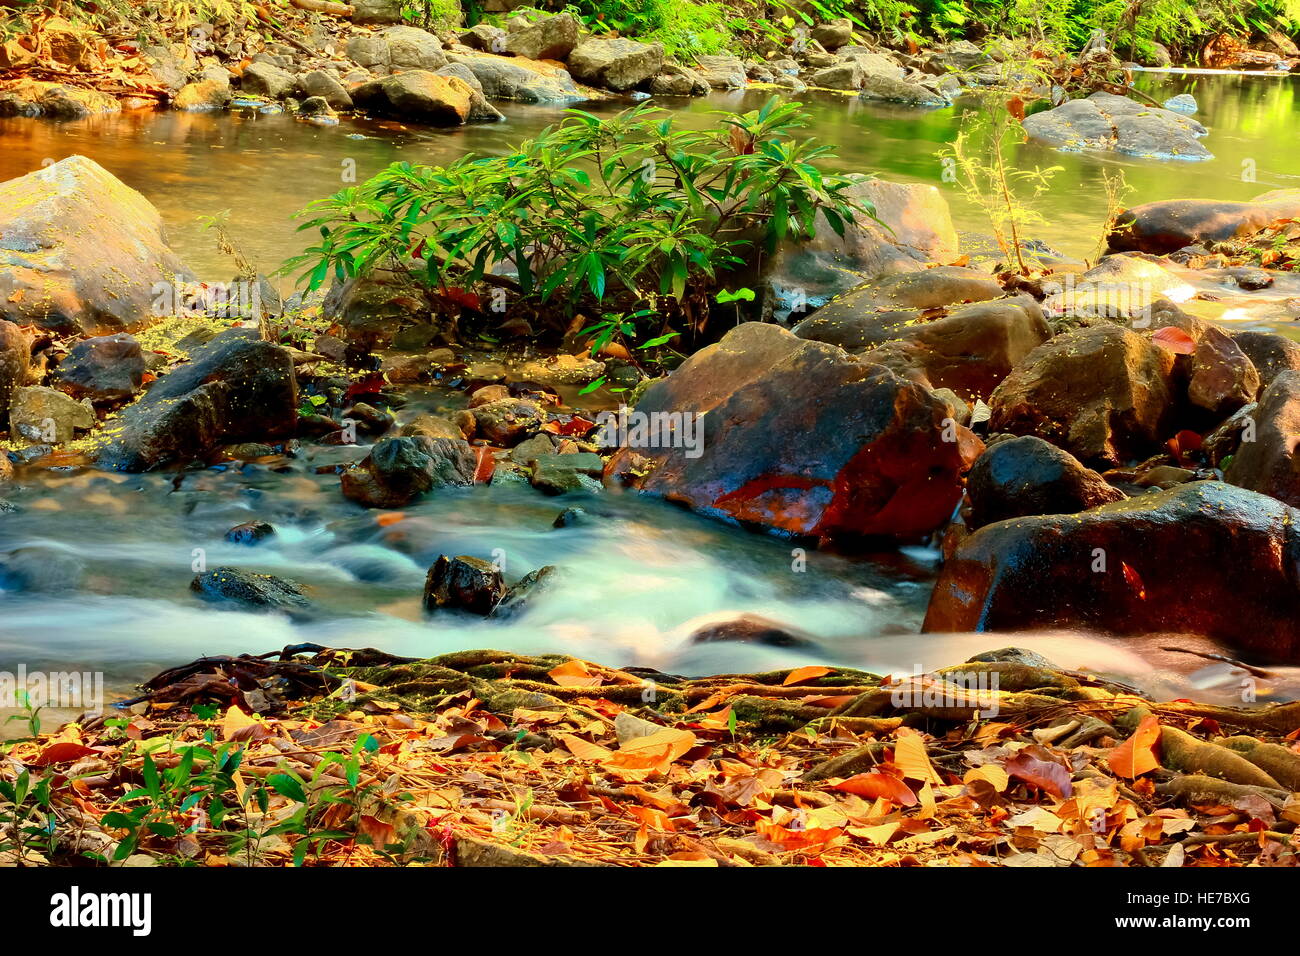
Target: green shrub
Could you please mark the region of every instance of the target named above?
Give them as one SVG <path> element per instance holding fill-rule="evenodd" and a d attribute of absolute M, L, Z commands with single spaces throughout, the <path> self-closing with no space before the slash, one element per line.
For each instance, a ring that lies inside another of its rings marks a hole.
<path fill-rule="evenodd" d="M 719 269 L 738 263 L 754 246 L 773 250 L 779 241 L 813 236 L 821 218 L 839 233 L 857 213 L 873 213 L 844 195 L 852 179 L 821 173 L 815 164 L 831 157 L 830 149 L 795 133 L 807 120 L 797 103 L 771 103 L 754 112 L 722 115 L 716 128 L 707 131 L 679 130 L 667 112 L 645 105 L 605 120 L 578 110 L 506 156 L 484 158 L 467 156 L 443 168 L 395 163 L 365 183 L 311 204 L 299 215 L 307 220 L 301 228 L 319 231 L 321 243 L 282 266 L 282 272 L 305 268 L 303 277 L 313 289 L 332 275 L 341 280 L 379 268 L 406 271 L 429 290 L 431 303 L 449 302 L 490 315 L 471 290 L 489 285 L 498 301 L 509 295 L 512 311 L 522 303 L 559 330 L 578 309 L 657 319 L 661 329 L 677 317 L 702 326 Z"/>

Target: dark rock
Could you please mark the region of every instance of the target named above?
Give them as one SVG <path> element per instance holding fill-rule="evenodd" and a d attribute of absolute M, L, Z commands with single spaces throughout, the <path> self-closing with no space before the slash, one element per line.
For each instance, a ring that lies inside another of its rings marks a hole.
<path fill-rule="evenodd" d="M 933 593 L 923 629 L 928 632 L 1014 631 L 1053 628 L 1080 628 L 1120 634 L 1162 632 L 1203 635 L 1242 649 L 1257 658 L 1293 663 L 1300 660 L 1300 512 L 1271 498 L 1218 482 L 1200 480 L 1074 515 L 1017 518 L 988 525 L 961 541 L 945 564 Z"/>
<path fill-rule="evenodd" d="M 535 401 L 528 399 L 506 398 L 492 401 L 475 407 L 470 410 L 474 420 L 477 435 L 497 447 L 513 447 L 530 434 L 536 432 L 544 421 L 545 415 L 540 405 Z"/>
<path fill-rule="evenodd" d="M 735 618 L 702 626 L 696 629 L 686 640 L 691 644 L 726 642 L 764 645 L 762 646 L 810 648 L 817 646 L 811 635 L 781 623 L 754 614 L 743 614 Z"/>
<path fill-rule="evenodd" d="M 257 520 L 244 523 L 231 528 L 226 533 L 225 538 L 229 543 L 249 545 L 255 544 L 276 534 L 275 528 L 270 524 L 264 521 Z"/>
<path fill-rule="evenodd" d="M 1113 466 L 1130 457 L 1143 458 L 1164 438 L 1176 406 L 1173 384 L 1174 355 L 1140 335 L 1112 324 L 1099 324 L 1060 334 L 1036 349 L 1004 379 L 991 396 L 989 431 L 1036 435 L 1066 450 L 1086 464 L 1101 463 Z"/>
<path fill-rule="evenodd" d="M 191 589 L 207 600 L 237 604 L 246 608 L 293 612 L 305 610 L 310 604 L 301 586 L 294 582 L 267 574 L 253 573 L 230 567 L 222 567 L 196 575 L 192 580 Z"/>
<path fill-rule="evenodd" d="M 1260 376 L 1251 361 L 1229 335 L 1212 325 L 1206 325 L 1192 355 L 1190 380 L 1187 395 L 1192 404 L 1222 417 L 1255 400 L 1260 386 Z"/>
<path fill-rule="evenodd" d="M 530 572 L 508 590 L 503 598 L 493 609 L 491 613 L 494 618 L 505 618 L 524 613 L 531 603 L 555 586 L 562 574 L 557 566 L 547 565 Z"/>
<path fill-rule="evenodd" d="M 588 451 L 570 454 L 541 454 L 531 461 L 531 485 L 547 494 L 556 495 L 577 491 L 598 491 L 602 488 L 599 480 L 605 464 L 599 455 Z"/>
<path fill-rule="evenodd" d="M 141 389 L 146 366 L 142 350 L 134 337 L 124 332 L 113 335 L 88 339 L 75 344 L 66 358 L 60 362 L 55 372 L 55 378 L 62 388 L 78 398 L 87 397 L 95 401 L 118 401 L 128 399 Z"/>
<path fill-rule="evenodd" d="M 464 440 L 414 436 L 386 439 L 376 444 L 367 458 L 348 467 L 341 475 L 341 490 L 346 497 L 367 507 L 386 508 L 402 507 L 433 488 L 472 484 L 476 468 L 474 455 Z"/>
<path fill-rule="evenodd" d="M 172 463 L 186 463 L 223 444 L 293 435 L 297 419 L 297 388 L 292 357 L 287 350 L 259 339 L 250 330 L 236 329 L 224 332 L 192 353 L 190 362 L 158 380 L 144 397 L 104 425 L 102 444 L 95 455 L 101 467 L 127 471 L 146 471 Z"/>
<path fill-rule="evenodd" d="M 587 513 L 584 509 L 575 507 L 565 508 L 565 509 L 558 514 L 553 523 L 554 528 L 564 528 L 573 526 L 587 522 Z"/>
<path fill-rule="evenodd" d="M 1123 500 L 1125 495 L 1105 482 L 1100 474 L 1085 467 L 1074 457 L 1038 437 L 1024 436 L 1001 441 L 992 445 L 975 461 L 967 480 L 967 494 L 970 501 L 970 515 L 966 525 L 972 530 L 997 521 L 1023 516 L 1076 513 L 1106 503 Z"/>
<path fill-rule="evenodd" d="M 428 571 L 424 593 L 425 610 L 455 609 L 486 616 L 490 614 L 508 593 L 500 569 L 494 564 L 466 555 L 451 557 L 440 555 Z"/>
<path fill-rule="evenodd" d="M 354 278 L 332 285 L 321 306 L 324 317 L 338 324 L 349 347 L 366 351 L 387 347 L 402 328 L 417 322 L 429 313 L 423 289 L 408 274 L 376 269 L 364 277 Z"/>
<path fill-rule="evenodd" d="M 1293 506 L 1300 506 L 1300 424 L 1300 371 L 1282 371 L 1262 393 L 1257 407 L 1246 416 L 1226 425 L 1235 434 L 1238 444 L 1225 470 L 1225 479 L 1232 484 L 1268 495 Z"/>
<path fill-rule="evenodd" d="M 355 423 L 359 432 L 368 435 L 382 435 L 395 425 L 395 418 L 391 412 L 383 411 L 363 402 L 358 402 L 344 412 L 344 422 L 350 420 Z"/>
<path fill-rule="evenodd" d="M 0 422 L 7 422 L 9 408 L 13 393 L 18 388 L 22 387 L 26 381 L 30 364 L 32 341 L 29 334 L 11 322 L 0 319 Z"/>
<path fill-rule="evenodd" d="M 983 448 L 978 439 L 952 421 L 948 405 L 921 386 L 903 380 L 885 368 L 853 358 L 834 346 L 802 340 L 772 324 L 746 323 L 734 328 L 718 343 L 696 353 L 667 378 L 648 387 L 635 412 L 702 416 L 702 442 L 674 441 L 672 447 L 622 448 L 611 461 L 606 474 L 701 512 L 797 535 L 917 537 L 943 525 L 961 496 L 960 476 Z"/>
<path fill-rule="evenodd" d="M 1281 371 L 1300 371 L 1300 344 L 1280 334 L 1260 331 L 1243 331 L 1235 334 L 1233 340 L 1255 367 L 1259 376 L 1261 389 L 1267 387 Z"/>
<path fill-rule="evenodd" d="M 1196 199 L 1159 201 L 1133 207 L 1118 217 L 1108 238 L 1109 248 L 1114 251 L 1131 250 L 1165 255 L 1198 243 L 1215 243 L 1249 236 L 1282 220 L 1300 218 L 1300 189 L 1267 192 L 1247 203 Z"/>
<path fill-rule="evenodd" d="M 1015 647 L 1007 647 L 977 654 L 967 659 L 967 663 L 1006 663 L 1023 665 L 1029 667 L 1051 670 L 1060 670 L 1057 666 L 1041 655 L 1031 650 Z"/>

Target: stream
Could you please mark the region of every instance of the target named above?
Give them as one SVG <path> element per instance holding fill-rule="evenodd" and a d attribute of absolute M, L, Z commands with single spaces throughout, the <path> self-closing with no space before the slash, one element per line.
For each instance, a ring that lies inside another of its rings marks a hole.
<path fill-rule="evenodd" d="M 26 471 L 8 498 L 19 509 L 0 523 L 0 552 L 10 553 L 10 574 L 0 577 L 0 670 L 74 668 L 104 671 L 107 686 L 120 691 L 161 669 L 205 654 L 262 652 L 303 641 L 426 656 L 469 647 L 573 654 L 616 666 L 639 665 L 690 675 L 828 663 L 894 673 L 957 663 L 978 652 L 1012 644 L 1037 649 L 1059 665 L 1118 676 L 1153 694 L 1233 702 L 1237 683 L 1230 666 L 1157 650 L 1169 638 L 1124 640 L 1078 635 L 917 635 L 937 568 L 938 553 L 920 547 L 865 557 L 794 551 L 790 542 L 738 530 L 652 500 L 612 490 L 597 497 L 553 499 L 524 488 L 478 486 L 437 492 L 383 523 L 339 495 L 337 475 L 317 470 L 361 455 L 359 449 L 311 445 L 300 456 L 190 473 L 177 485 L 172 474 L 126 475 L 77 470 Z M 467 152 L 499 153 L 561 117 L 557 109 L 503 104 L 507 122 L 445 131 L 350 120 L 325 128 L 276 114 L 127 113 L 68 123 L 0 118 L 0 180 L 70 155 L 87 154 L 142 193 L 162 211 L 172 245 L 205 279 L 224 280 L 233 269 L 195 218 L 230 209 L 229 230 L 250 258 L 267 272 L 302 247 L 290 216 L 308 202 L 371 175 L 393 160 L 443 164 Z M 1104 213 L 1102 171 L 1122 165 L 1133 203 L 1194 196 L 1245 200 L 1268 190 L 1300 186 L 1300 165 L 1284 132 L 1298 125 L 1295 77 L 1146 73 L 1139 86 L 1158 99 L 1189 91 L 1199 99 L 1213 161 L 1176 163 L 1021 146 L 1016 165 L 1064 167 L 1039 205 L 1048 222 L 1033 234 L 1071 257 L 1094 256 Z M 929 112 L 875 105 L 823 93 L 806 97 L 814 135 L 837 146 L 840 169 L 943 186 L 961 230 L 984 233 L 976 210 L 945 183 L 936 153 L 957 131 L 962 106 Z M 441 553 L 496 558 L 511 581 L 546 563 L 563 570 L 559 584 L 508 621 L 422 613 L 420 598 L 426 568 Z M 266 571 L 309 585 L 314 610 L 300 619 L 215 609 L 188 590 L 198 564 Z M 688 636 L 700 625 L 744 613 L 760 615 L 809 636 L 807 646 L 777 647 L 735 642 L 696 644 Z M 768 94 L 749 91 L 682 103 L 677 113 L 688 125 L 710 124 L 715 110 L 755 109 Z M 225 530 L 255 518 L 275 524 L 278 535 L 252 548 L 224 542 Z M 423 410 L 450 411 L 466 401 L 459 393 L 431 389 L 399 413 L 399 422 Z M 551 526 L 559 511 L 574 504 L 586 508 L 590 519 L 562 530 Z M 1300 697 L 1300 687 L 1286 668 L 1269 691 L 1277 699 Z M 1257 324 L 1299 339 L 1293 324 L 1270 319 Z M 627 104 L 597 104 L 593 112 L 610 113 Z"/>

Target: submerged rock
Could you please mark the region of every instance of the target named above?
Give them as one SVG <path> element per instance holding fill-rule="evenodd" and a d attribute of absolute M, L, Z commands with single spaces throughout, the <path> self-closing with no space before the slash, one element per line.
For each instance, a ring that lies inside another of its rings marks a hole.
<path fill-rule="evenodd" d="M 455 609 L 485 616 L 492 613 L 508 592 L 500 570 L 495 564 L 465 555 L 450 557 L 441 554 L 429 569 L 424 590 L 424 606 L 426 610 Z"/>
<path fill-rule="evenodd" d="M 987 525 L 963 540 L 945 564 L 933 593 L 923 628 L 926 632 L 1012 631 L 1049 628 L 1083 628 L 1119 634 L 1162 632 L 1204 635 L 1242 649 L 1261 659 L 1300 663 L 1300 513 L 1272 498 L 1219 482 L 1201 480 L 1072 515 L 1016 518 Z"/>
<path fill-rule="evenodd" d="M 1022 125 L 1029 136 L 1069 148 L 1103 149 L 1152 158 L 1210 159 L 1213 155 L 1197 140 L 1208 132 L 1200 123 L 1181 113 L 1142 104 L 1122 96 L 1098 91 L 1087 98 L 1071 100 L 1055 108 L 1026 117 Z"/>
<path fill-rule="evenodd" d="M 367 507 L 382 508 L 402 507 L 433 488 L 473 484 L 476 467 L 475 457 L 464 439 L 433 438 L 422 436 L 388 438 L 376 444 L 366 458 L 348 467 L 340 476 L 342 493 L 348 498 Z"/>
<path fill-rule="evenodd" d="M 224 444 L 291 436 L 297 423 L 297 388 L 292 357 L 287 350 L 257 338 L 253 330 L 233 329 L 222 333 L 192 353 L 190 362 L 163 377 L 138 401 L 105 424 L 99 449 L 94 453 L 101 467 L 127 471 L 146 471 L 174 463 L 185 464 Z"/>
<path fill-rule="evenodd" d="M 506 618 L 526 612 L 530 604 L 555 586 L 562 573 L 559 568 L 553 565 L 547 565 L 528 573 L 509 589 L 499 603 L 492 610 L 492 616 L 498 618 Z"/>
<path fill-rule="evenodd" d="M 89 158 L 74 156 L 0 185 L 0 318 L 65 334 L 101 334 L 141 325 L 158 315 L 159 289 L 174 289 L 177 283 L 192 281 L 193 275 L 167 244 L 160 214 L 148 201 Z"/>
<path fill-rule="evenodd" d="M 904 381 L 884 367 L 855 359 L 836 347 L 803 340 L 771 324 L 743 323 L 718 342 L 696 353 L 670 376 L 648 387 L 634 413 L 640 416 L 678 415 L 678 430 L 618 451 L 606 471 L 634 486 L 705 513 L 796 535 L 917 537 L 933 531 L 948 519 L 961 495 L 960 475 L 982 448 L 980 441 L 951 419 L 948 404 L 920 385 Z M 702 430 L 695 436 L 686 435 L 687 422 Z"/>
<path fill-rule="evenodd" d="M 991 523 L 1021 516 L 1075 513 L 1126 498 L 1122 492 L 1106 483 L 1100 474 L 1085 467 L 1068 453 L 1037 437 L 1023 436 L 1000 441 L 992 445 L 975 461 L 967 480 L 967 493 L 970 503 L 969 528 L 974 530 Z"/>
<path fill-rule="evenodd" d="M 991 395 L 989 431 L 1036 435 L 1070 452 L 1084 463 L 1114 465 L 1129 457 L 1142 458 L 1163 439 L 1175 409 L 1176 393 L 1173 382 L 1174 355 L 1136 333 L 1116 325 L 1102 324 L 1061 333 L 1033 351 L 1003 381 Z"/>
<path fill-rule="evenodd" d="M 252 545 L 276 535 L 276 530 L 270 523 L 259 520 L 255 520 L 238 525 L 229 529 L 225 535 L 225 540 L 235 544 Z"/>
<path fill-rule="evenodd" d="M 754 614 L 742 614 L 734 618 L 703 625 L 692 631 L 686 641 L 691 644 L 699 644 L 725 642 L 751 644 L 775 647 L 811 648 L 817 645 L 811 634 L 770 619 Z"/>
<path fill-rule="evenodd" d="M 232 603 L 251 609 L 294 612 L 308 609 L 310 603 L 301 586 L 294 582 L 268 574 L 254 573 L 230 567 L 222 567 L 196 575 L 191 582 L 191 589 L 207 600 Z"/>

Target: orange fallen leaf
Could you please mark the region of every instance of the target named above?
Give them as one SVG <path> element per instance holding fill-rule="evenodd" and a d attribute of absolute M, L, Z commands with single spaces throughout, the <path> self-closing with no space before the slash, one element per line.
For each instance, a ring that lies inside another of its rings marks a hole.
<path fill-rule="evenodd" d="M 942 780 L 934 769 L 929 759 L 924 742 L 919 734 L 909 728 L 899 728 L 895 747 L 894 762 L 904 778 L 915 780 L 922 783 L 942 784 Z"/>
<path fill-rule="evenodd" d="M 1148 715 L 1140 723 L 1133 735 L 1112 749 L 1108 757 L 1108 766 L 1115 774 L 1129 779 L 1133 779 L 1161 766 L 1155 752 L 1155 747 L 1160 739 L 1160 727 L 1158 719 L 1153 715 Z"/>
<path fill-rule="evenodd" d="M 797 684 L 832 673 L 832 668 L 814 665 L 810 665 L 793 669 L 782 682 L 786 686 Z"/>
<path fill-rule="evenodd" d="M 564 687 L 591 687 L 598 686 L 604 681 L 601 676 L 591 674 L 583 661 L 575 659 L 564 663 L 548 671 L 548 675 L 558 685 Z"/>
<path fill-rule="evenodd" d="M 1186 332 L 1174 326 L 1167 326 L 1155 331 L 1151 338 L 1152 343 L 1178 354 L 1190 354 L 1194 352 L 1196 347 L 1195 340 Z"/>
<path fill-rule="evenodd" d="M 916 794 L 900 778 L 890 774 L 877 771 L 873 771 L 853 776 L 834 785 L 834 789 L 873 799 L 885 799 L 900 807 L 914 806 L 919 802 Z"/>

